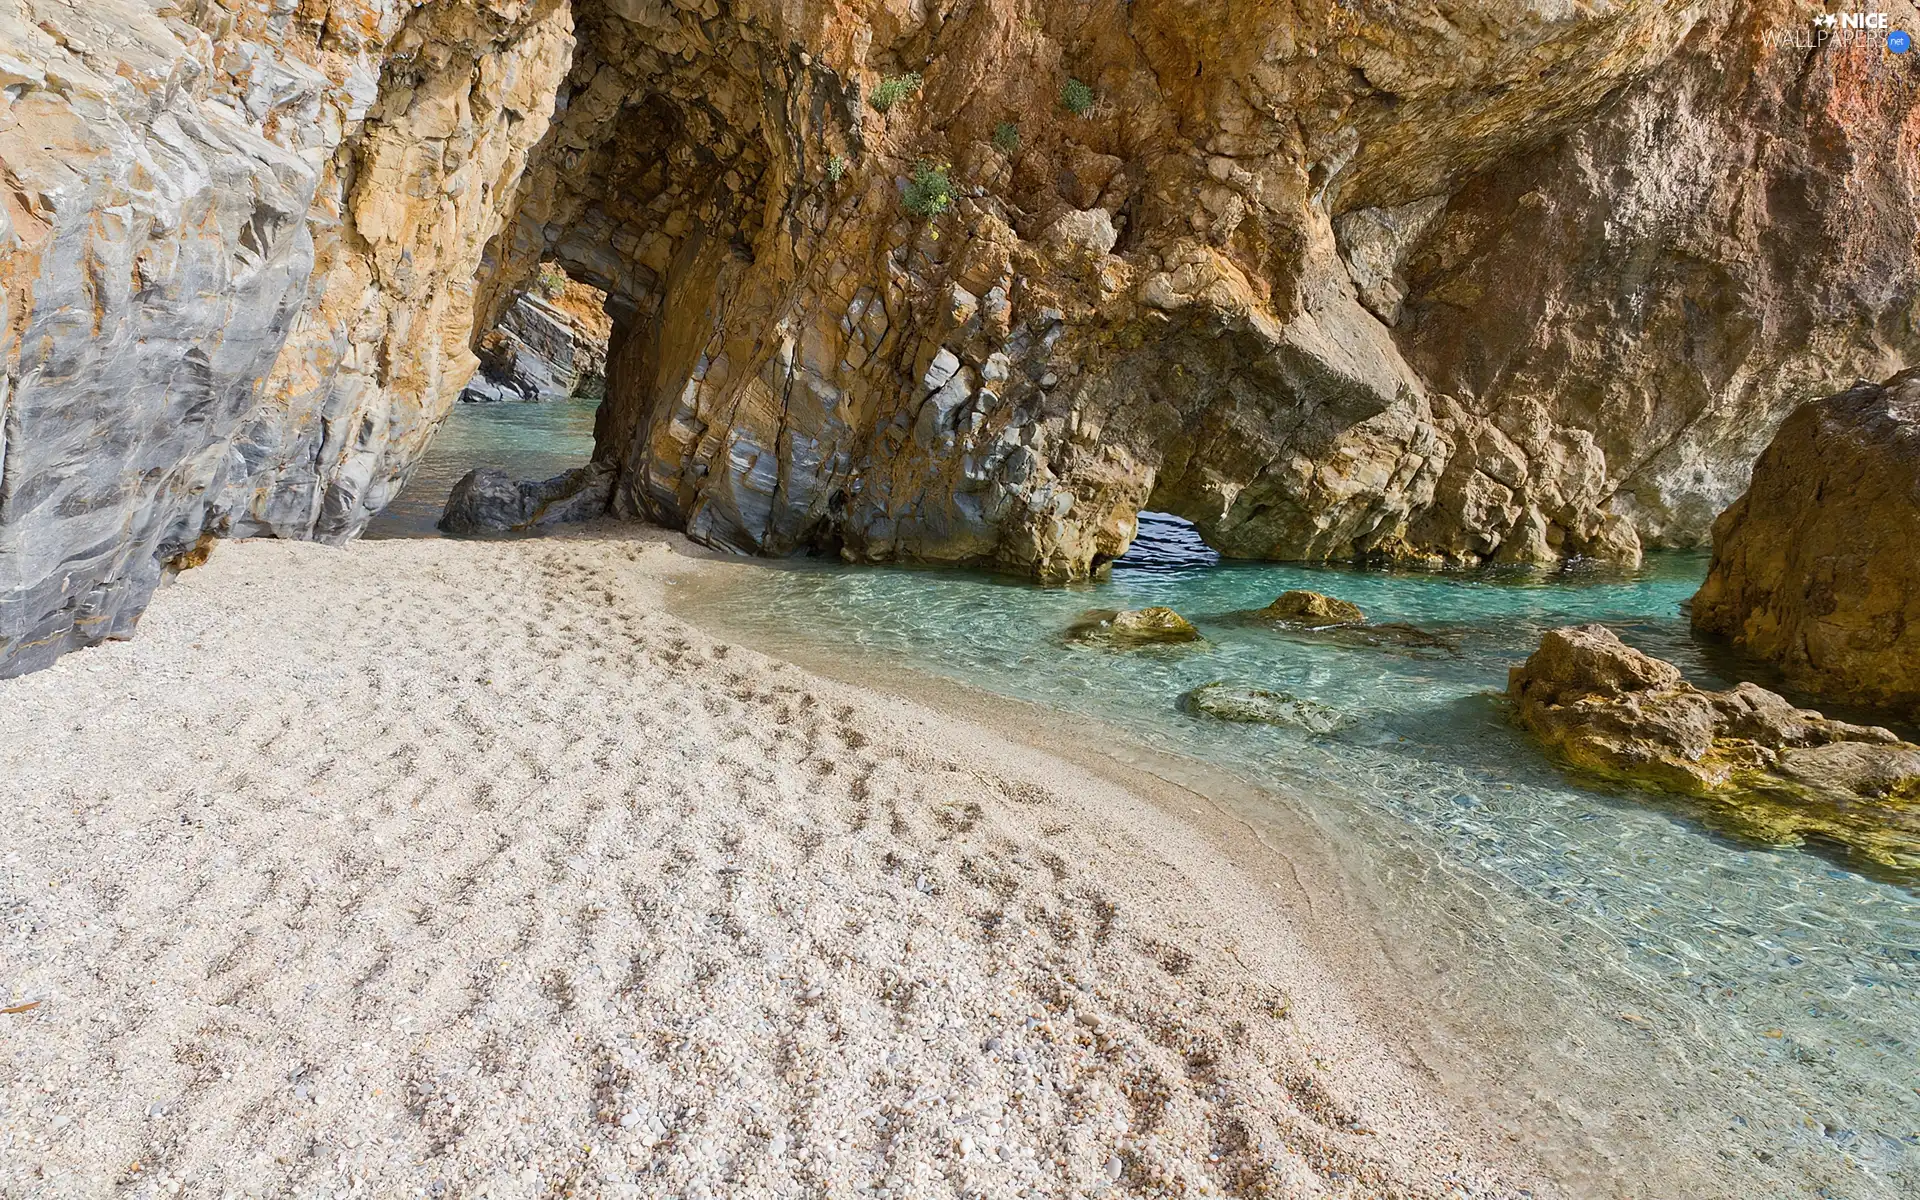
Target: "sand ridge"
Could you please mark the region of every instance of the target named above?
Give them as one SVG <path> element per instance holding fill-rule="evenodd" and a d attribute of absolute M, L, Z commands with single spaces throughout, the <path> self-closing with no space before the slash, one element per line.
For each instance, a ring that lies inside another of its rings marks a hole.
<path fill-rule="evenodd" d="M 0 851 L 0 1007 L 39 1002 L 0 1023 L 0 1195 L 831 1196 L 1470 1196 L 1515 1194 L 1511 1182 L 1365 1034 L 1269 898 L 1176 823 L 1115 785 L 979 728 L 719 642 L 664 611 L 664 581 L 702 565 L 657 530 L 599 527 L 533 542 L 232 543 L 157 598 L 136 642 L 101 647 L 0 687 L 0 793 L 11 831 Z"/>

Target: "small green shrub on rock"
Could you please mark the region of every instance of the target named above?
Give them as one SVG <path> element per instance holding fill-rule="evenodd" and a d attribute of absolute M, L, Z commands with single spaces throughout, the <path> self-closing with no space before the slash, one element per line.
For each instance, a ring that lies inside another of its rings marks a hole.
<path fill-rule="evenodd" d="M 935 217 L 945 212 L 951 207 L 955 197 L 954 189 L 945 166 L 922 161 L 915 166 L 903 199 L 904 205 L 910 213 L 923 218 Z"/>
<path fill-rule="evenodd" d="M 1010 157 L 1018 151 L 1021 143 L 1021 136 L 1018 126 L 1012 122 L 1002 122 L 996 128 L 992 136 L 992 144 L 1002 154 Z"/>
<path fill-rule="evenodd" d="M 1070 78 L 1063 89 L 1061 97 L 1062 105 L 1076 116 L 1085 116 L 1094 106 L 1098 98 L 1093 88 L 1080 80 Z"/>
<path fill-rule="evenodd" d="M 540 265 L 535 280 L 535 287 L 542 294 L 551 299 L 560 297 L 565 291 L 568 281 L 568 277 L 564 269 L 556 263 L 547 262 Z"/>
<path fill-rule="evenodd" d="M 829 182 L 835 184 L 839 183 L 846 173 L 848 163 L 844 156 L 836 154 L 831 157 L 826 166 L 826 175 Z"/>
<path fill-rule="evenodd" d="M 869 102 L 875 110 L 885 113 L 900 102 L 919 91 L 923 83 L 923 78 L 917 71 L 902 75 L 885 77 L 875 88 Z"/>

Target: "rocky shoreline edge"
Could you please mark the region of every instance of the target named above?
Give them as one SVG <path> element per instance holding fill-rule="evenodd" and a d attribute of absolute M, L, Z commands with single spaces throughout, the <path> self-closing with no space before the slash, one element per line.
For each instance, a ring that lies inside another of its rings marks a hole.
<path fill-rule="evenodd" d="M 914 702 L 835 682 L 709 636 L 665 610 L 665 584 L 695 568 L 677 537 L 600 524 L 536 540 L 361 543 L 343 550 L 269 541 L 233 543 L 160 595 L 139 641 L 108 645 L 0 685 L 0 799 L 18 819 L 8 882 L 22 914 L 8 958 L 9 1041 L 8 1081 L 37 1097 L 9 1114 L 22 1136 L 0 1164 L 0 1185 L 93 1194 L 135 1184 L 202 1193 L 333 1190 L 505 1197 L 570 1187 L 601 1195 L 777 1195 L 804 1184 L 838 1195 L 1087 1195 L 1124 1186 L 1192 1195 L 1343 1186 L 1418 1196 L 1508 1196 L 1535 1184 L 1516 1147 L 1481 1133 L 1351 1007 L 1372 981 L 1339 978 L 1314 957 L 1286 910 L 1191 828 L 1112 780 Z"/>

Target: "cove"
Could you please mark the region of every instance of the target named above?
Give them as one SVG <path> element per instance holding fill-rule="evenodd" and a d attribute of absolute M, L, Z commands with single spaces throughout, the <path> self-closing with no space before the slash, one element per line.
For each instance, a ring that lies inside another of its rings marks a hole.
<path fill-rule="evenodd" d="M 437 525 L 454 484 L 471 469 L 496 466 L 518 479 L 543 480 L 584 464 L 593 453 L 593 430 L 598 401 L 571 399 L 536 403 L 456 404 L 394 499 L 369 525 L 365 537 L 376 538 L 438 537 Z"/>
<path fill-rule="evenodd" d="M 1890 1197 L 1920 1193 L 1920 914 L 1912 879 L 1867 872 L 1833 848 L 1758 846 L 1716 828 L 1710 811 L 1685 802 L 1595 787 L 1558 771 L 1508 720 L 1500 697 L 1507 673 L 1554 626 L 1599 621 L 1707 687 L 1731 683 L 1720 660 L 1690 635 L 1682 610 L 1706 568 L 1700 555 L 1650 555 L 1645 567 L 1521 575 L 1386 573 L 1297 566 L 1223 564 L 1172 524 L 1145 519 L 1138 551 L 1101 581 L 1051 589 L 964 571 L 839 566 L 809 560 L 741 568 L 683 598 L 682 611 L 772 653 L 805 652 L 1038 704 L 1155 752 L 1230 772 L 1300 812 L 1329 839 L 1374 906 L 1417 990 L 1418 1017 L 1479 1055 L 1474 1084 L 1504 1093 L 1486 1100 L 1549 1157 L 1566 1146 L 1596 1185 L 1639 1146 L 1719 1167 L 1751 1195 Z M 1453 642 L 1455 653 L 1339 645 L 1243 625 L 1229 617 L 1299 587 L 1355 601 L 1376 621 L 1405 621 Z M 1334 734 L 1231 724 L 1181 711 L 1179 696 L 1216 679 L 1258 685 L 1335 708 L 1347 724 Z M 1060 635 L 1085 609 L 1171 605 L 1201 627 L 1204 645 L 1118 651 L 1071 645 Z M 1668 1194 L 1705 1194 L 1681 1173 Z"/>

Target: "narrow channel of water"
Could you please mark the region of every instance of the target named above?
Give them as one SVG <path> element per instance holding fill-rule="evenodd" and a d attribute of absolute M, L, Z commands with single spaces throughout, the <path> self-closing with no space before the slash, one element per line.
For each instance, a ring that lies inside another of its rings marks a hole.
<path fill-rule="evenodd" d="M 364 536 L 373 539 L 439 537 L 436 526 L 451 491 L 460 478 L 477 467 L 498 467 L 517 480 L 545 480 L 588 462 L 594 450 L 593 429 L 598 400 L 572 400 L 536 403 L 457 403 L 409 474 L 400 495 L 371 522 Z"/>
<path fill-rule="evenodd" d="M 735 573 L 697 598 L 701 614 L 763 646 L 850 647 L 911 670 L 1094 719 L 1157 751 L 1204 761 L 1293 798 L 1353 859 L 1385 918 L 1419 948 L 1408 957 L 1437 1021 L 1504 1040 L 1480 1074 L 1504 1088 L 1515 1128 L 1552 1128 L 1596 1163 L 1589 1180 L 1602 1195 L 1609 1156 L 1664 1143 L 1709 1170 L 1663 1194 L 1906 1198 L 1920 1194 L 1920 923 L 1912 881 L 1862 873 L 1838 850 L 1758 846 L 1722 832 L 1696 805 L 1585 786 L 1559 772 L 1509 723 L 1497 692 L 1549 627 L 1599 621 L 1708 686 L 1724 686 L 1712 656 L 1691 637 L 1682 610 L 1705 570 L 1702 556 L 1655 556 L 1643 570 L 1530 575 L 1384 573 L 1294 566 L 1222 564 L 1170 522 L 1149 522 L 1140 546 L 1105 582 L 1051 589 L 961 571 L 857 568 L 817 562 Z M 1356 646 L 1276 633 L 1231 618 L 1296 587 L 1351 599 L 1377 621 L 1407 622 L 1450 640 L 1457 652 Z M 1182 711 L 1179 696 L 1215 679 L 1253 684 L 1329 705 L 1348 723 L 1332 735 L 1222 722 Z M 1171 605 L 1201 626 L 1205 645 L 1119 652 L 1069 645 L 1060 634 L 1084 609 Z"/>

